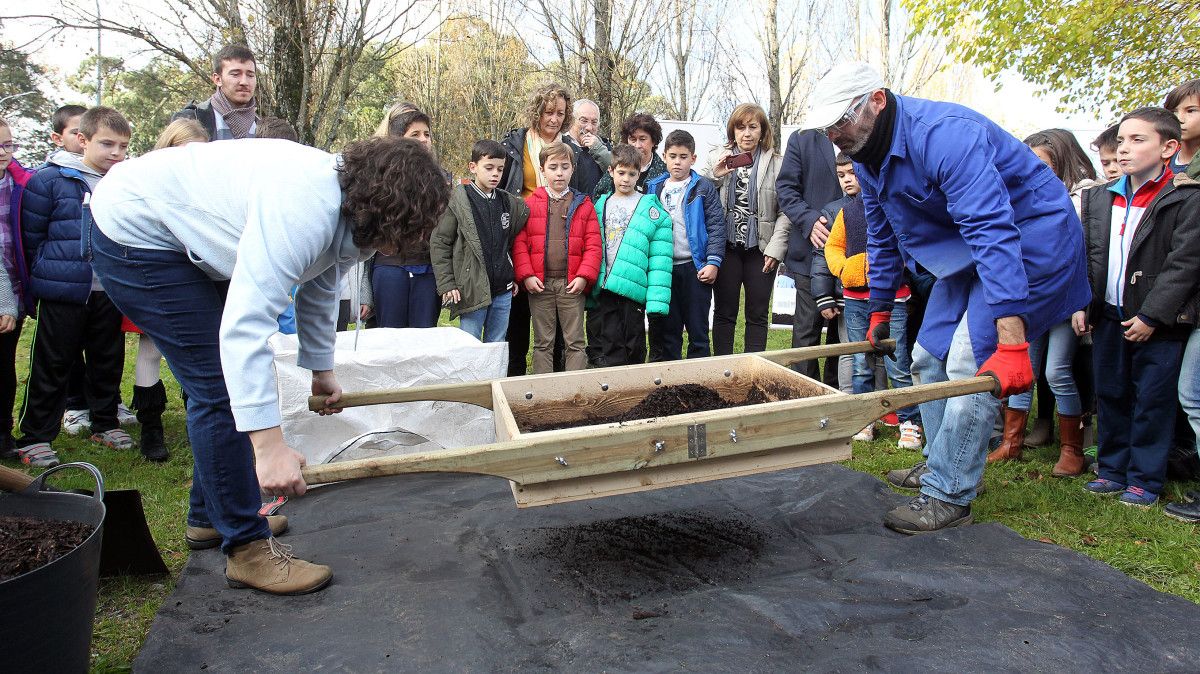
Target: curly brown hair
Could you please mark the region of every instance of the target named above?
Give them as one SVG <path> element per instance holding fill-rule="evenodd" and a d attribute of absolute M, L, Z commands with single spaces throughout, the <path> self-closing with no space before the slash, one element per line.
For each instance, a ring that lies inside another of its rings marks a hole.
<path fill-rule="evenodd" d="M 573 119 L 573 100 L 571 94 L 561 85 L 556 82 L 549 82 L 540 86 L 532 92 L 531 97 L 525 109 L 526 126 L 531 130 L 538 131 L 541 115 L 547 106 L 551 105 L 559 98 L 563 98 L 565 102 L 565 115 L 559 133 L 566 133 L 571 127 Z"/>
<path fill-rule="evenodd" d="M 343 193 L 341 212 L 353 221 L 353 241 L 359 248 L 394 248 L 397 255 L 423 246 L 448 204 L 450 187 L 436 159 L 418 142 L 407 138 L 375 137 L 349 144 L 342 152 L 337 176 Z"/>

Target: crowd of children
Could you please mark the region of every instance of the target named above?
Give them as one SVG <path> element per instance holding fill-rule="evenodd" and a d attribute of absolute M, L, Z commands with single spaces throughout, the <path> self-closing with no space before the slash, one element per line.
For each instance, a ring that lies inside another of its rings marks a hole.
<path fill-rule="evenodd" d="M 597 107 L 552 83 L 534 92 L 524 128 L 474 144 L 467 168 L 472 178 L 454 187 L 444 215 L 419 249 L 376 255 L 367 266 L 359 316 L 385 328 L 435 326 L 440 309 L 481 341 L 510 343 L 510 374 L 524 374 L 532 327 L 532 372 L 541 373 L 730 353 L 738 310 L 746 311 L 745 350 L 764 349 L 766 310 L 777 263 L 785 257 L 791 223 L 776 202 L 774 184 L 782 169 L 765 112 L 754 104 L 739 105 L 729 122 L 726 142 L 697 173 L 696 139 L 682 129 L 663 137 L 658 122 L 642 112 L 625 121 L 615 147 L 595 138 Z M 1054 172 L 1073 199 L 1084 228 L 1093 302 L 1030 345 L 1031 366 L 1041 377 L 1037 408 L 1046 423 L 1057 413 L 1060 451 L 1055 476 L 1081 476 L 1091 463 L 1085 453 L 1095 426 L 1097 476 L 1085 489 L 1143 507 L 1162 496 L 1171 446 L 1192 443 L 1200 424 L 1200 181 L 1200 79 L 1171 91 L 1162 107 L 1138 108 L 1095 139 L 1101 176 L 1071 133 L 1051 128 L 1024 141 Z M 136 446 L 117 418 L 124 359 L 123 319 L 79 250 L 90 191 L 127 152 L 130 124 L 113 108 L 64 106 L 50 120 L 56 150 L 34 171 L 15 162 L 12 130 L 0 120 L 0 419 L 0 454 L 37 466 L 54 465 L 60 424 L 90 426 L 91 440 L 119 450 Z M 866 212 L 851 158 L 840 154 L 833 165 L 843 197 L 819 209 L 829 237 L 802 275 L 809 276 L 818 311 L 841 341 L 866 341 L 871 330 Z M 166 128 L 159 147 L 266 134 L 274 123 L 256 113 L 252 68 L 219 72 L 215 96 Z M 898 289 L 888 331 L 897 343 L 894 359 L 862 354 L 841 358 L 833 381 L 852 393 L 912 385 L 910 340 L 921 314 L 908 315 L 907 300 L 921 307 L 933 281 L 916 274 Z M 141 450 L 150 461 L 167 459 L 160 418 L 166 403 L 157 348 L 141 337 L 133 401 L 142 427 Z M 990 462 L 1020 459 L 1034 398 L 1030 392 L 1008 398 Z M 432 154 L 433 119 L 409 102 L 389 109 L 377 135 L 415 138 Z M 25 317 L 37 319 L 21 415 L 11 418 L 17 390 L 14 355 Z M 895 411 L 901 449 L 922 448 L 921 413 L 914 407 Z M 1200 497 L 1167 507 L 1173 517 L 1200 522 Z M 579 109 L 591 125 L 568 136 Z M 854 437 L 874 440 L 874 424 Z"/>

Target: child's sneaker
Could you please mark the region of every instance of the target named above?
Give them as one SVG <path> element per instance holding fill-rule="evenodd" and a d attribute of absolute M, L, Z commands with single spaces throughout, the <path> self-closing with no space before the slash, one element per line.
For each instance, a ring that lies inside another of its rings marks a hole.
<path fill-rule="evenodd" d="M 1089 492 L 1100 495 L 1110 496 L 1122 493 L 1126 490 L 1126 485 L 1121 484 L 1114 481 L 1102 478 L 1098 478 L 1085 484 L 1084 489 Z"/>
<path fill-rule="evenodd" d="M 874 424 L 870 424 L 859 432 L 852 436 L 852 440 L 869 442 L 875 440 L 875 435 Z"/>
<path fill-rule="evenodd" d="M 59 465 L 60 461 L 55 451 L 52 449 L 50 444 L 45 442 L 41 442 L 22 447 L 17 449 L 17 453 L 21 461 L 25 464 L 34 467 L 51 467 Z"/>
<path fill-rule="evenodd" d="M 100 433 L 96 433 L 91 436 L 91 440 L 114 449 L 122 450 L 133 449 L 135 444 L 131 436 L 122 429 L 118 428 Z"/>
<path fill-rule="evenodd" d="M 138 423 L 136 415 L 123 403 L 119 403 L 117 407 L 117 415 L 119 425 L 124 426 Z"/>
<path fill-rule="evenodd" d="M 91 424 L 90 411 L 86 409 L 80 410 L 66 410 L 63 417 L 63 428 L 66 433 L 75 436 L 79 435 L 89 428 Z"/>
<path fill-rule="evenodd" d="M 907 421 L 900 424 L 900 436 L 897 444 L 898 448 L 912 450 L 919 449 L 923 446 L 922 431 L 919 425 L 911 421 Z"/>
<path fill-rule="evenodd" d="M 888 427 L 896 427 L 900 425 L 900 423 L 896 412 L 889 412 L 881 418 L 883 424 Z"/>
<path fill-rule="evenodd" d="M 1157 502 L 1158 498 L 1156 494 L 1149 492 L 1142 488 L 1133 486 L 1129 486 L 1120 497 L 1119 500 L 1122 504 L 1147 509 L 1152 506 Z"/>

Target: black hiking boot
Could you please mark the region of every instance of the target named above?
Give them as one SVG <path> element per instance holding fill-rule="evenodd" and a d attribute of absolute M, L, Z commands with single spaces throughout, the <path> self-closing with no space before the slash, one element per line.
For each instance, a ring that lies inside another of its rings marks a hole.
<path fill-rule="evenodd" d="M 904 469 L 897 469 L 889 471 L 886 476 L 887 481 L 892 485 L 899 488 L 916 490 L 920 488 L 921 484 L 921 476 L 929 472 L 926 461 L 922 460 L 910 468 Z"/>
<path fill-rule="evenodd" d="M 137 418 L 141 428 L 140 447 L 145 460 L 154 462 L 166 462 L 169 458 L 169 453 L 165 446 L 162 416 L 166 406 L 165 386 L 160 380 L 150 387 L 134 387 L 133 405 L 137 411 Z"/>
<path fill-rule="evenodd" d="M 1186 495 L 1187 501 L 1175 503 L 1171 503 L 1165 506 L 1164 513 L 1167 516 L 1177 520 L 1189 523 L 1200 523 L 1200 492 L 1190 491 Z"/>
<path fill-rule="evenodd" d="M 943 529 L 971 524 L 973 520 L 969 506 L 959 506 L 921 493 L 912 499 L 908 504 L 892 510 L 885 516 L 884 523 L 887 527 L 898 532 L 911 535 L 935 532 Z"/>
<path fill-rule="evenodd" d="M 888 483 L 897 488 L 909 490 L 918 490 L 921 485 L 921 477 L 929 472 L 926 461 L 922 460 L 910 468 L 895 469 L 890 471 L 885 475 Z M 984 494 L 986 490 L 982 477 L 976 487 L 976 497 Z"/>

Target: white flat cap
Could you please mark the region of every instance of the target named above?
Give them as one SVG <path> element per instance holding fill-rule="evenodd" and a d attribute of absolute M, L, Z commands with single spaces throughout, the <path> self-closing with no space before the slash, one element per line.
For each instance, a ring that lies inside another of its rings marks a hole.
<path fill-rule="evenodd" d="M 861 96 L 886 87 L 882 78 L 874 68 L 864 62 L 850 62 L 837 65 L 822 77 L 814 87 L 809 108 L 802 124 L 803 129 L 824 129 L 839 121 L 845 114 L 854 100 Z"/>

